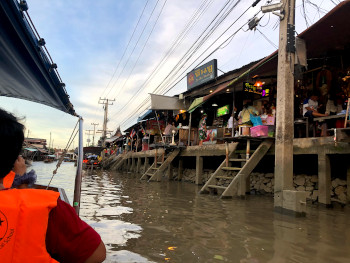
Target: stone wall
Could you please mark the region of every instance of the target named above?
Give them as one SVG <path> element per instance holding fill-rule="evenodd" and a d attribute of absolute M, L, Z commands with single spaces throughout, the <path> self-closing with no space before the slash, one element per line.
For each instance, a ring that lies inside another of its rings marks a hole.
<path fill-rule="evenodd" d="M 273 196 L 274 188 L 274 173 L 259 173 L 253 172 L 250 177 L 251 189 L 251 194 L 257 194 L 268 195 Z M 318 202 L 318 175 L 311 175 L 301 174 L 299 175 L 294 175 L 293 180 L 295 190 L 300 191 L 307 191 L 307 199 L 313 202 Z M 335 201 L 346 204 L 347 194 L 347 184 L 345 180 L 341 180 L 337 178 L 332 180 L 331 187 L 331 200 Z M 182 181 L 194 183 L 196 175 L 196 169 L 184 169 Z M 204 170 L 203 175 L 203 184 L 208 180 L 212 173 L 214 173 L 214 170 Z M 217 183 L 217 185 L 228 186 L 231 180 L 225 179 L 220 179 Z M 233 171 L 229 171 L 222 175 L 233 176 L 237 173 Z M 177 176 L 177 169 L 174 170 L 174 175 Z"/>

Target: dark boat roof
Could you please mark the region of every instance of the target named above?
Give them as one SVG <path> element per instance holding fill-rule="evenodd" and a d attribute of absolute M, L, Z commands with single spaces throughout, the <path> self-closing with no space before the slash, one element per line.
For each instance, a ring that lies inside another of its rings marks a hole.
<path fill-rule="evenodd" d="M 38 38 L 38 34 L 29 21 L 26 12 L 26 4 L 24 0 L 20 5 L 16 0 L 0 0 L 0 96 L 5 96 L 23 99 L 43 104 L 60 110 L 68 113 L 72 115 L 76 115 L 75 111 L 67 93 L 57 70 L 57 66 L 53 62 L 45 47 L 44 40 Z"/>

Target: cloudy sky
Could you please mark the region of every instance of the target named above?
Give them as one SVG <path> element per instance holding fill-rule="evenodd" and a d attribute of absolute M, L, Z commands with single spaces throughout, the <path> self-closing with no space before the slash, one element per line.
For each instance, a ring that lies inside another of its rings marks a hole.
<path fill-rule="evenodd" d="M 257 32 L 247 30 L 246 22 L 259 12 L 261 5 L 265 5 L 266 0 L 262 0 L 257 6 L 248 10 L 236 23 L 233 22 L 255 1 L 251 0 L 116 0 L 59 0 L 53 1 L 27 0 L 29 8 L 28 12 L 41 37 L 45 39 L 47 48 L 56 64 L 77 113 L 84 117 L 84 130 L 94 129 L 91 123 L 99 123 L 98 129 L 102 129 L 103 117 L 103 110 L 98 98 L 116 99 L 109 108 L 109 116 L 108 130 L 114 130 L 120 125 L 123 130 L 135 123 L 136 118 L 147 109 L 149 93 L 155 93 L 172 95 L 186 91 L 186 82 L 182 78 L 205 58 L 203 63 L 215 58 L 218 60 L 219 75 L 226 72 L 268 55 L 275 51 L 278 44 L 278 18 L 273 15 L 259 13 L 257 17 L 261 18 Z M 16 99 L 0 97 L 0 106 L 20 117 L 25 117 L 28 137 L 49 138 L 51 132 L 55 147 L 65 147 L 77 119 L 60 111 L 38 104 Z M 334 7 L 341 0 L 296 0 L 296 32 L 300 33 Z M 206 28 L 210 29 L 219 20 L 218 26 L 194 52 L 189 52 L 190 56 L 186 54 L 199 37 L 204 37 Z M 232 35 L 242 26 L 244 27 L 211 56 L 206 57 Z M 88 135 L 84 136 L 84 147 Z"/>

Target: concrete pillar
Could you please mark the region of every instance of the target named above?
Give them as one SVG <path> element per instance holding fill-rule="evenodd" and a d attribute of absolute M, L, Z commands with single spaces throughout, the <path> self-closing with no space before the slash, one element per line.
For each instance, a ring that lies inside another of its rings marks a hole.
<path fill-rule="evenodd" d="M 182 180 L 183 174 L 183 158 L 180 157 L 179 159 L 178 168 L 178 180 Z"/>
<path fill-rule="evenodd" d="M 136 173 L 140 173 L 141 162 L 141 158 L 139 156 L 137 159 Z"/>
<path fill-rule="evenodd" d="M 147 157 L 145 157 L 144 168 L 144 172 L 143 170 L 144 173 L 148 170 L 149 166 L 149 158 Z"/>
<path fill-rule="evenodd" d="M 196 175 L 195 184 L 200 185 L 198 184 L 202 184 L 203 178 L 203 157 L 199 156 L 196 156 Z"/>
<path fill-rule="evenodd" d="M 350 203 L 350 164 L 348 161 L 347 166 L 347 203 Z"/>
<path fill-rule="evenodd" d="M 328 156 L 324 153 L 320 153 L 319 155 L 318 153 L 318 175 L 319 197 L 319 203 L 325 204 L 326 206 L 331 204 L 330 200 L 331 194 L 330 196 L 331 188 L 330 190 L 331 182 L 331 174 L 330 161 Z"/>
<path fill-rule="evenodd" d="M 284 12 L 284 19 L 280 21 L 279 49 L 278 54 L 277 88 L 277 96 L 276 107 L 277 111 L 276 118 L 275 155 L 275 170 L 274 203 L 276 210 L 279 210 L 283 208 L 283 190 L 293 190 L 293 148 L 294 126 L 294 78 L 293 74 L 294 68 L 294 53 L 287 49 L 287 43 L 288 39 L 287 34 L 287 30 L 288 24 L 294 25 L 295 19 L 295 0 L 283 0 Z M 293 34 L 290 39 L 294 39 L 294 31 Z"/>
<path fill-rule="evenodd" d="M 127 161 L 127 172 L 129 172 L 131 168 L 132 164 L 132 162 L 131 158 L 128 158 Z"/>
<path fill-rule="evenodd" d="M 132 158 L 131 165 L 131 172 L 135 172 L 136 170 L 136 158 Z"/>
<path fill-rule="evenodd" d="M 168 180 L 172 180 L 173 178 L 173 165 L 171 162 L 168 167 L 168 174 L 167 172 L 168 176 Z"/>

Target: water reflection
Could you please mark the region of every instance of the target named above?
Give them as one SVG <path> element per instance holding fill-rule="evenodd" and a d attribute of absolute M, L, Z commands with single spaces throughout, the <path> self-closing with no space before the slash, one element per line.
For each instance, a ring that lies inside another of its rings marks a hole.
<path fill-rule="evenodd" d="M 198 187 L 192 184 L 177 182 L 148 183 L 139 181 L 135 175 L 97 171 L 85 173 L 83 180 L 82 193 L 81 216 L 100 233 L 108 249 L 108 262 L 247 262 L 251 263 L 276 262 L 349 262 L 350 254 L 350 229 L 349 225 L 350 213 L 348 209 L 332 209 L 334 210 L 308 208 L 307 218 L 294 218 L 273 213 L 273 200 L 267 197 L 251 196 L 246 200 L 235 199 L 231 200 L 219 200 L 216 196 L 198 195 Z M 73 189 L 75 171 L 64 183 Z"/>

